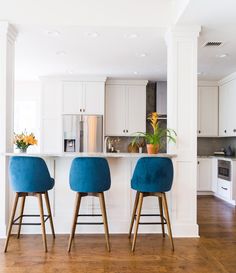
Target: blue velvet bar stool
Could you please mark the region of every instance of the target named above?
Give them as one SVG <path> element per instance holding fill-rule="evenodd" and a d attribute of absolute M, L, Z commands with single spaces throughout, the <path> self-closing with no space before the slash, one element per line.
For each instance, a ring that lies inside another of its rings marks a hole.
<path fill-rule="evenodd" d="M 168 207 L 165 193 L 171 190 L 173 179 L 173 165 L 171 159 L 167 158 L 153 157 L 145 157 L 139 159 L 136 165 L 131 182 L 131 188 L 137 191 L 133 210 L 129 234 L 130 239 L 135 218 L 136 220 L 134 235 L 132 246 L 132 251 L 134 251 L 137 237 L 138 228 L 139 224 L 146 224 L 144 223 L 140 223 L 140 216 L 159 216 L 162 222 L 150 223 L 147 224 L 161 224 L 163 237 L 165 237 L 165 232 L 164 225 L 167 224 L 168 232 L 173 252 L 174 250 L 174 246 L 169 215 L 168 211 Z M 142 215 L 141 213 L 143 200 L 145 196 L 154 196 L 158 197 L 159 202 L 160 214 L 151 215 L 147 214 Z M 165 216 L 164 218 L 163 209 L 164 208 Z"/>
<path fill-rule="evenodd" d="M 108 252 L 110 250 L 109 235 L 105 203 L 104 195 L 104 191 L 109 190 L 111 183 L 109 166 L 107 161 L 105 158 L 89 157 L 78 157 L 73 160 L 70 171 L 70 176 L 69 178 L 71 191 L 72 190 L 76 192 L 76 197 L 74 214 L 73 221 L 68 247 L 68 252 L 70 252 L 73 238 L 74 238 L 76 227 L 76 225 L 83 224 L 104 224 L 105 235 Z M 81 201 L 81 198 L 86 196 L 92 196 L 99 197 L 101 211 L 103 215 L 83 214 L 79 214 L 79 210 Z M 80 216 L 102 216 L 104 222 L 100 223 L 77 223 L 77 218 Z"/>
<path fill-rule="evenodd" d="M 54 179 L 50 177 L 49 171 L 45 162 L 42 158 L 34 157 L 19 156 L 15 156 L 10 159 L 9 166 L 9 173 L 10 183 L 15 194 L 16 192 L 13 206 L 8 228 L 4 251 L 5 253 L 7 250 L 13 224 L 14 225 L 18 225 L 18 233 L 17 238 L 21 237 L 20 236 L 21 226 L 30 224 L 35 225 L 41 225 L 42 230 L 42 234 L 45 252 L 47 252 L 47 246 L 45 226 L 45 222 L 49 219 L 53 236 L 55 239 L 55 235 L 52 217 L 48 193 L 54 186 Z M 38 200 L 40 215 L 25 215 L 24 212 L 25 201 L 27 196 L 34 196 L 38 198 Z M 23 217 L 35 217 L 37 216 L 41 218 L 41 223 L 23 223 Z M 19 198 L 23 199 L 22 200 L 20 210 L 20 215 L 15 219 L 16 210 Z M 44 195 L 48 213 L 48 215 L 44 215 L 42 195 Z"/>

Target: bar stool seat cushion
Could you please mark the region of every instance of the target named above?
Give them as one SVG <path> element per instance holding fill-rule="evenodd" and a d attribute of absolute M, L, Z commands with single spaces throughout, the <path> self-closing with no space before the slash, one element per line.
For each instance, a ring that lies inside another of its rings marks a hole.
<path fill-rule="evenodd" d="M 141 192 L 166 192 L 170 190 L 172 185 L 173 177 L 173 165 L 171 159 L 167 158 L 155 157 L 144 157 L 139 159 L 136 165 L 131 182 L 131 187 L 135 190 Z"/>
<path fill-rule="evenodd" d="M 10 159 L 9 166 L 10 181 L 12 187 L 15 192 L 35 193 L 46 192 L 54 187 L 54 179 L 50 177 L 49 171 L 45 162 L 42 158 L 36 157 L 19 156 L 15 156 Z"/>
<path fill-rule="evenodd" d="M 107 161 L 105 158 L 91 157 L 78 157 L 73 160 L 70 171 L 70 184 L 71 190 L 78 192 L 86 193 L 95 192 L 94 193 L 107 191 L 110 187 L 111 183 L 109 166 Z"/>

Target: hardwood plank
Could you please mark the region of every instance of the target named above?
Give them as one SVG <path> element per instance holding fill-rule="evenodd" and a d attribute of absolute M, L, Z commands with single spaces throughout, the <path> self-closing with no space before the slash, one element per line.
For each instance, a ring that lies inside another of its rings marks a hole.
<path fill-rule="evenodd" d="M 48 253 L 44 253 L 41 247 L 41 235 L 22 235 L 20 240 L 17 240 L 17 235 L 13 235 L 11 239 L 11 247 L 7 253 L 0 252 L 0 272 L 9 273 L 15 272 L 20 273 L 24 273 L 28 272 L 35 273 L 43 272 L 48 273 L 54 272 L 103 273 L 134 273 L 171 272 L 198 273 L 227 272 L 231 273 L 236 272 L 236 209 L 222 201 L 216 198 L 210 197 L 200 197 L 198 200 L 198 221 L 200 225 L 200 239 L 190 238 L 175 238 L 175 253 L 170 248 L 169 241 L 162 238 L 162 234 L 157 234 L 145 235 L 139 234 L 136 250 L 133 254 L 131 249 L 131 244 L 126 234 L 122 235 L 110 235 L 110 239 L 112 244 L 112 251 L 108 254 L 104 241 L 104 235 L 83 235 L 75 236 L 74 240 L 79 242 L 72 245 L 72 252 L 68 255 L 66 250 L 68 241 L 68 235 L 58 235 L 54 241 L 52 235 L 48 235 L 48 246 L 50 250 Z M 0 239 L 0 248 L 3 249 L 4 244 L 4 240 Z"/>

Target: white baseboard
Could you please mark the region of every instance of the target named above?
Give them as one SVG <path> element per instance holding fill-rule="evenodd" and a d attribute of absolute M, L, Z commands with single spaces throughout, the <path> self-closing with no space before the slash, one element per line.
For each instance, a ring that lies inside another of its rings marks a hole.
<path fill-rule="evenodd" d="M 197 191 L 197 195 L 199 196 L 203 195 L 207 196 L 205 195 L 209 195 L 213 196 L 214 194 L 214 192 L 210 191 Z"/>

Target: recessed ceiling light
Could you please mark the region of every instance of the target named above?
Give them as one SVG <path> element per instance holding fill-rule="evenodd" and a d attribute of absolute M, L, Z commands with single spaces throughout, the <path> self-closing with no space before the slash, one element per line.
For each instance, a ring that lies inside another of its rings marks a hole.
<path fill-rule="evenodd" d="M 58 51 L 57 50 L 56 55 L 61 56 L 65 56 L 66 54 L 66 52 L 64 51 Z"/>
<path fill-rule="evenodd" d="M 130 33 L 132 34 L 127 34 L 126 33 L 125 38 L 131 39 L 134 39 L 138 37 L 139 36 L 135 33 Z"/>
<path fill-rule="evenodd" d="M 134 71 L 133 74 L 137 75 L 139 73 L 136 71 Z"/>
<path fill-rule="evenodd" d="M 47 31 L 47 35 L 55 37 L 58 37 L 60 34 L 60 32 L 55 30 L 50 30 L 52 31 Z"/>
<path fill-rule="evenodd" d="M 215 56 L 218 58 L 224 58 L 228 56 L 228 54 L 224 53 L 223 54 L 217 55 Z"/>
<path fill-rule="evenodd" d="M 65 73 L 70 74 L 74 74 L 76 72 L 73 70 L 69 69 L 65 71 L 67 72 Z"/>
<path fill-rule="evenodd" d="M 141 53 L 139 56 L 142 58 L 147 57 L 147 53 Z"/>
<path fill-rule="evenodd" d="M 96 38 L 100 35 L 96 32 L 90 32 L 86 34 L 88 35 L 87 36 L 91 38 Z"/>

